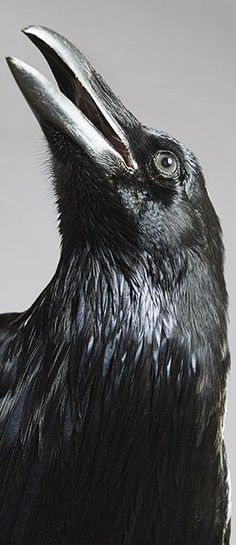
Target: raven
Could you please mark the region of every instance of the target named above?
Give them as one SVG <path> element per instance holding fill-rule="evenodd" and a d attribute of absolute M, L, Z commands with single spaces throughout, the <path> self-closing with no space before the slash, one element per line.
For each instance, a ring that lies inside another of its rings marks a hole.
<path fill-rule="evenodd" d="M 48 143 L 51 160 L 51 172 L 58 210 L 61 239 L 61 256 L 54 276 L 30 308 L 24 312 L 0 315 L 0 545 L 228 545 L 230 536 L 229 480 L 223 435 L 227 376 L 229 368 L 229 352 L 227 342 L 227 297 L 223 267 L 224 253 L 220 223 L 209 198 L 201 169 L 195 156 L 185 146 L 165 132 L 146 128 L 123 105 L 79 50 L 57 33 L 44 27 L 30 26 L 23 31 L 41 51 L 49 64 L 57 83 L 51 83 L 38 71 L 16 58 L 6 58 L 13 76 L 37 118 Z"/>

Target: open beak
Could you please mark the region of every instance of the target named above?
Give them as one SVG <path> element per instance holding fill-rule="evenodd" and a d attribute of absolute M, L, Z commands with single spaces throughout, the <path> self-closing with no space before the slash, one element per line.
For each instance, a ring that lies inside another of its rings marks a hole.
<path fill-rule="evenodd" d="M 56 79 L 58 86 L 50 82 L 37 70 L 16 58 L 7 57 L 8 64 L 17 83 L 31 108 L 41 124 L 48 123 L 66 134 L 84 150 L 93 161 L 105 170 L 107 174 L 114 174 L 124 169 L 134 171 L 138 167 L 132 155 L 126 134 L 127 130 L 140 124 L 133 115 L 127 111 L 121 102 L 112 92 L 81 52 L 66 39 L 52 30 L 39 26 L 31 26 L 22 30 L 41 51 L 46 59 Z"/>

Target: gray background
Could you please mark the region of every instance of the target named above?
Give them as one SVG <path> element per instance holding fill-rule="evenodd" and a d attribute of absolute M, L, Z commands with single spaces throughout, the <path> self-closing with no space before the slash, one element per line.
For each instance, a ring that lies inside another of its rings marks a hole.
<path fill-rule="evenodd" d="M 87 55 L 129 109 L 146 125 L 167 130 L 190 146 L 198 156 L 203 167 L 210 194 L 223 225 L 226 254 L 226 273 L 230 302 L 230 342 L 232 357 L 232 370 L 229 382 L 226 435 L 236 506 L 236 463 L 235 459 L 236 439 L 235 396 L 236 370 L 234 365 L 236 348 L 236 293 L 234 269 L 236 265 L 234 223 L 236 166 L 235 143 L 236 114 L 235 101 L 236 64 L 235 60 L 236 40 L 236 9 L 234 1 L 208 0 L 162 0 L 88 0 L 84 1 L 60 0 L 11 0 L 1 2 L 0 43 L 1 118 L 0 141 L 1 156 L 0 205 L 0 239 L 1 255 L 0 278 L 0 312 L 23 310 L 30 305 L 54 273 L 59 254 L 59 240 L 56 228 L 56 214 L 45 162 L 48 153 L 36 122 L 14 81 L 4 61 L 4 55 L 14 55 L 32 64 L 49 76 L 49 71 L 39 52 L 19 30 L 29 24 L 41 24 L 51 27 L 67 36 Z M 232 545 L 236 538 L 236 529 L 234 524 Z"/>

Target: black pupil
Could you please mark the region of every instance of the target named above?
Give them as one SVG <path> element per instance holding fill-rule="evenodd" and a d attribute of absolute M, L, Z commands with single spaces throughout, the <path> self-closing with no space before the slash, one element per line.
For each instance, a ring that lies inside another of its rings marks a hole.
<path fill-rule="evenodd" d="M 163 158 L 162 156 L 161 162 L 161 166 L 162 164 L 163 168 L 168 169 L 171 165 L 172 167 L 173 159 L 169 156 L 164 156 Z"/>

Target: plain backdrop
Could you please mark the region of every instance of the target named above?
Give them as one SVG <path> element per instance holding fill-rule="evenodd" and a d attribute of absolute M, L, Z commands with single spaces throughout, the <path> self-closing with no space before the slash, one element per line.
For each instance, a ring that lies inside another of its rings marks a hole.
<path fill-rule="evenodd" d="M 2 0 L 0 30 L 0 151 L 0 246 L 1 250 L 0 275 L 0 312 L 23 310 L 30 305 L 53 275 L 59 257 L 59 241 L 53 195 L 47 173 L 47 151 L 37 123 L 13 79 L 4 59 L 5 55 L 14 55 L 32 64 L 48 76 L 52 77 L 42 56 L 28 39 L 19 32 L 21 28 L 30 24 L 39 24 L 51 27 L 71 39 L 88 57 L 131 111 L 146 125 L 167 130 L 185 143 L 197 154 L 203 167 L 210 195 L 222 222 L 226 252 L 226 276 L 230 301 L 230 325 L 229 330 L 232 364 L 228 390 L 228 415 L 226 423 L 226 435 L 234 493 L 236 499 L 236 399 L 234 393 L 236 382 L 235 356 L 236 350 L 236 297 L 235 274 L 236 260 L 235 245 L 236 155 L 235 151 L 236 109 L 236 5 L 234 0 L 168 0 L 83 0 L 14 0 Z M 236 541 L 235 522 L 231 543 Z M 233 523 L 236 519 L 236 506 L 233 516 Z"/>

